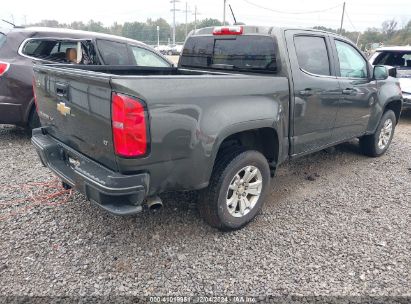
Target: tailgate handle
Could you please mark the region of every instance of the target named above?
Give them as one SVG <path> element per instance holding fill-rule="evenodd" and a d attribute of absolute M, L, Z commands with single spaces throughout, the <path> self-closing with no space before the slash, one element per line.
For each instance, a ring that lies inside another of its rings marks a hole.
<path fill-rule="evenodd" d="M 57 96 L 62 97 L 66 97 L 67 99 L 68 91 L 68 84 L 64 83 L 56 83 L 56 92 Z"/>

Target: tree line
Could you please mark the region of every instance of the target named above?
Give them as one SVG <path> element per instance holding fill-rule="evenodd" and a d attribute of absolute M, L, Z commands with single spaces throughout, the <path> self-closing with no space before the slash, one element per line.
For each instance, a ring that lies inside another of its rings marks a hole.
<path fill-rule="evenodd" d="M 391 46 L 400 45 L 411 45 L 411 20 L 403 26 L 401 28 L 398 23 L 395 19 L 391 19 L 383 22 L 380 28 L 372 27 L 368 28 L 364 31 L 348 31 L 343 29 L 340 34 L 348 38 L 353 42 L 357 44 L 362 50 L 370 50 L 378 45 L 386 45 L 384 46 L 393 45 Z M 339 31 L 335 29 L 329 28 L 322 26 L 316 26 L 315 29 L 325 30 L 330 32 L 339 33 Z"/>
<path fill-rule="evenodd" d="M 110 26 L 106 26 L 101 22 L 91 20 L 86 23 L 80 21 L 76 21 L 69 23 L 60 23 L 55 20 L 46 20 L 33 24 L 33 26 L 41 26 L 67 28 L 90 31 L 106 33 L 122 36 L 144 42 L 151 45 L 157 44 L 157 25 L 159 29 L 160 44 L 168 44 L 172 36 L 172 27 L 163 17 L 156 20 L 149 19 L 145 22 L 126 22 L 122 24 L 115 22 Z M 364 31 L 352 31 L 342 30 L 341 35 L 345 36 L 358 45 L 362 50 L 368 50 L 378 45 L 411 45 L 411 20 L 405 25 L 401 27 L 395 19 L 384 21 L 380 28 L 373 27 L 369 28 Z M 196 27 L 198 28 L 222 25 L 219 20 L 211 18 L 208 18 L 197 21 L 197 23 L 191 22 L 187 24 L 180 24 L 176 25 L 176 41 L 181 43 L 185 40 L 186 32 L 188 33 Z M 337 33 L 338 30 L 321 26 L 316 26 L 313 28 Z"/>
<path fill-rule="evenodd" d="M 160 44 L 168 44 L 172 38 L 172 27 L 163 17 L 156 20 L 149 19 L 145 22 L 126 22 L 122 24 L 115 22 L 110 26 L 104 26 L 102 22 L 91 20 L 86 23 L 80 21 L 76 21 L 69 23 L 60 23 L 55 20 L 44 20 L 37 23 L 31 24 L 31 26 L 42 26 L 58 28 L 66 28 L 89 31 L 105 33 L 121 36 L 141 41 L 151 45 L 156 45 L 158 37 L 157 26 L 159 27 L 159 36 Z M 186 28 L 188 33 L 196 27 L 198 28 L 222 25 L 222 24 L 218 19 L 207 18 L 197 21 L 197 23 L 191 22 L 187 24 L 180 24 L 176 25 L 176 42 L 184 43 L 186 35 Z"/>

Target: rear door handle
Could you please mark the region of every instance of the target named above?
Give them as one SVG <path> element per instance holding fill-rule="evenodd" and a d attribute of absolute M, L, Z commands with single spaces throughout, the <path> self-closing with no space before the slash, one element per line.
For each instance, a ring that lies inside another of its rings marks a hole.
<path fill-rule="evenodd" d="M 308 89 L 302 90 L 298 93 L 303 96 L 309 96 L 313 95 L 312 89 L 310 88 L 306 88 Z"/>
<path fill-rule="evenodd" d="M 67 98 L 68 94 L 68 84 L 64 83 L 56 83 L 56 95 L 60 97 L 64 97 Z"/>

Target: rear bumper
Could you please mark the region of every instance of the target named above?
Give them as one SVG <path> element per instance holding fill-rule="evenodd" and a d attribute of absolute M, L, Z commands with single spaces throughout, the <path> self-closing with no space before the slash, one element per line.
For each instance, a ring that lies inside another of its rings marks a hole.
<path fill-rule="evenodd" d="M 33 129 L 32 142 L 44 166 L 48 167 L 52 171 L 66 183 L 73 187 L 83 194 L 91 201 L 97 204 L 104 209 L 116 215 L 127 215 L 137 213 L 142 210 L 142 204 L 147 195 L 150 177 L 148 173 L 142 173 L 135 175 L 126 175 L 115 172 L 99 164 L 94 161 L 70 148 L 47 134 L 44 128 Z"/>

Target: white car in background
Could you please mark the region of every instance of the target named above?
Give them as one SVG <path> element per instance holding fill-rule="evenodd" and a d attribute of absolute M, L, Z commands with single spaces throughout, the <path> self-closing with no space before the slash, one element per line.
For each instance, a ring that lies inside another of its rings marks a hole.
<path fill-rule="evenodd" d="M 183 49 L 183 45 L 176 44 L 178 45 L 174 45 L 171 49 L 172 53 L 172 55 L 181 55 Z"/>
<path fill-rule="evenodd" d="M 411 109 L 411 46 L 396 46 L 394 47 L 382 47 L 377 49 L 375 53 L 371 57 L 369 62 L 373 65 L 385 65 L 395 67 L 397 70 L 397 78 L 399 79 L 403 95 L 404 100 L 403 109 Z"/>
<path fill-rule="evenodd" d="M 183 45 L 175 44 L 177 45 L 173 45 L 169 44 L 171 45 L 162 45 L 155 47 L 154 48 L 158 51 L 164 55 L 180 55 L 182 51 L 183 47 Z"/>

